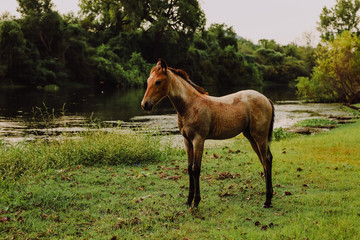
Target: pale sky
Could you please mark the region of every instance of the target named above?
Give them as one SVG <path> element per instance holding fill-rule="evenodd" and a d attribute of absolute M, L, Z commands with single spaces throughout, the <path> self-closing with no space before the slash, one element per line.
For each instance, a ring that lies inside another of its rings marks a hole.
<path fill-rule="evenodd" d="M 284 44 L 295 42 L 302 45 L 302 34 L 312 32 L 315 37 L 314 41 L 318 41 L 318 34 L 316 27 L 319 20 L 319 16 L 324 6 L 331 7 L 335 6 L 336 0 L 199 0 L 207 18 L 207 27 L 212 23 L 224 23 L 232 27 L 238 35 L 257 43 L 259 39 L 274 39 L 277 43 Z M 65 13 L 72 11 L 76 13 L 79 9 L 77 0 L 52 0 L 56 8 L 61 13 Z M 0 0 L 0 13 L 7 11 L 16 14 L 17 0 Z"/>

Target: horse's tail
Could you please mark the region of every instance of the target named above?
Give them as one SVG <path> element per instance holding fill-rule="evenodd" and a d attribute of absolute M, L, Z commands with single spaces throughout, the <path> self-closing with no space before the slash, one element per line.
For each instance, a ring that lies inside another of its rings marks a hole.
<path fill-rule="evenodd" d="M 270 102 L 272 109 L 272 115 L 269 129 L 268 136 L 268 141 L 270 142 L 272 140 L 273 130 L 274 124 L 275 114 L 275 110 L 273 102 L 270 100 L 268 101 Z"/>

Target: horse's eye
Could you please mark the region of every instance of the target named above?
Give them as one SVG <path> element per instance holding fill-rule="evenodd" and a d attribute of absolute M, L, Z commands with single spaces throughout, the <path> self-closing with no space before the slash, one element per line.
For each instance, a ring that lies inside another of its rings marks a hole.
<path fill-rule="evenodd" d="M 155 85 L 160 85 L 161 83 L 161 81 L 159 80 L 155 82 Z"/>

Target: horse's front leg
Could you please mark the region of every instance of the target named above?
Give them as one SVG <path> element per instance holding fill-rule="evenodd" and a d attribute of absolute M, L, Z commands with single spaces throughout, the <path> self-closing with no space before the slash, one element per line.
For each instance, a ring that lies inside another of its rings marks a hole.
<path fill-rule="evenodd" d="M 190 207 L 194 198 L 194 181 L 193 170 L 194 154 L 194 150 L 192 142 L 185 137 L 184 136 L 184 141 L 187 154 L 188 158 L 188 166 L 189 184 L 189 192 L 188 199 L 186 203 L 186 204 Z"/>
<path fill-rule="evenodd" d="M 200 178 L 201 164 L 203 151 L 204 147 L 204 143 L 205 139 L 198 137 L 193 140 L 194 152 L 194 162 L 192 167 L 192 171 L 194 179 L 194 188 L 195 192 L 194 197 L 194 203 L 193 207 L 195 208 L 199 206 L 198 205 L 201 199 L 200 192 Z"/>

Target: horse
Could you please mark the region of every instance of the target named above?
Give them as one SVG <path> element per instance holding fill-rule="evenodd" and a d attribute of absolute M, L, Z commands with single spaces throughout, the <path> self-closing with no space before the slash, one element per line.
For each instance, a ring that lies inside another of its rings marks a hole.
<path fill-rule="evenodd" d="M 271 200 L 273 196 L 272 177 L 272 156 L 269 144 L 271 140 L 274 122 L 274 107 L 272 102 L 262 94 L 253 90 L 245 90 L 224 96 L 220 97 L 209 96 L 207 92 L 201 87 L 192 82 L 186 72 L 180 69 L 168 67 L 165 60 L 159 59 L 155 67 L 152 68 L 147 82 L 147 88 L 141 103 L 142 108 L 146 111 L 151 111 L 154 106 L 167 96 L 177 112 L 179 129 L 184 139 L 188 160 L 189 192 L 186 204 L 190 207 L 197 208 L 201 199 L 199 179 L 205 139 L 226 139 L 234 137 L 241 133 L 249 140 L 252 147 L 262 164 L 264 172 L 266 185 L 266 200 L 263 206 L 265 208 L 271 207 Z"/>

